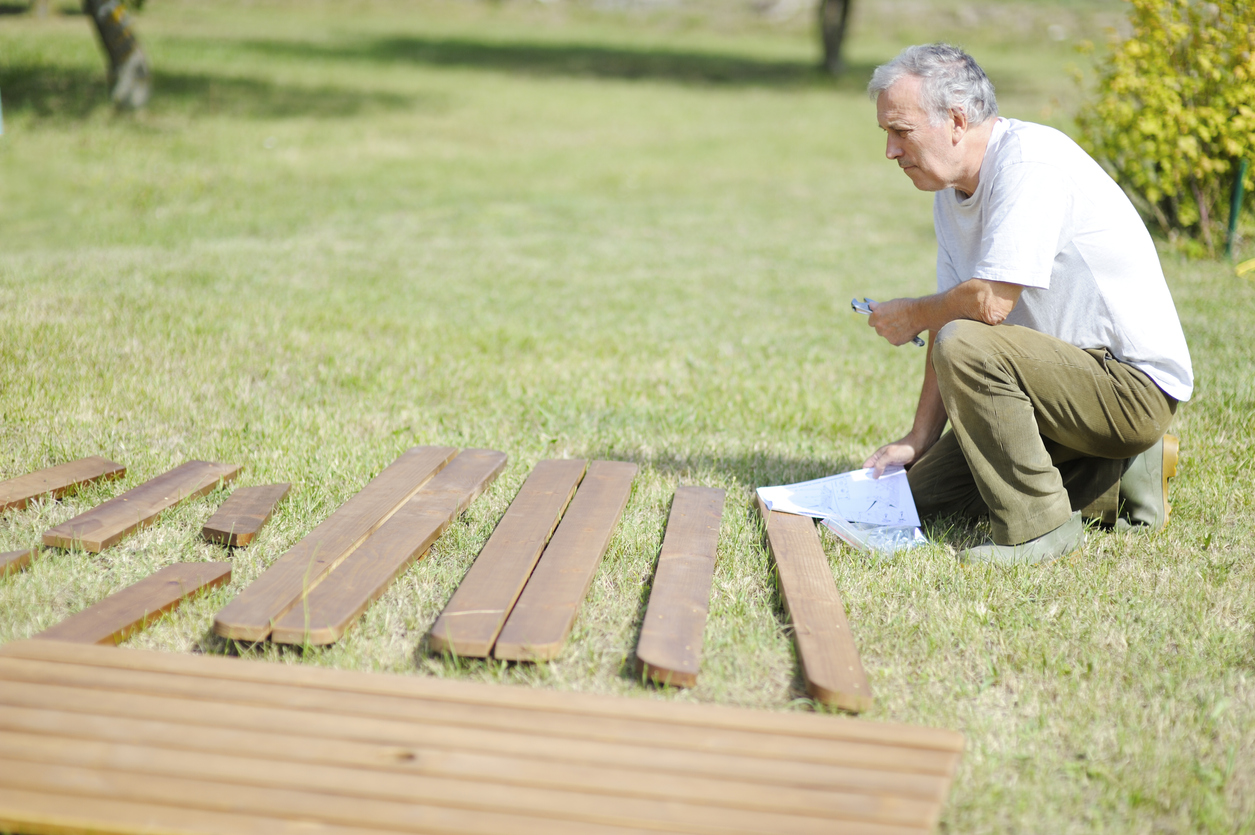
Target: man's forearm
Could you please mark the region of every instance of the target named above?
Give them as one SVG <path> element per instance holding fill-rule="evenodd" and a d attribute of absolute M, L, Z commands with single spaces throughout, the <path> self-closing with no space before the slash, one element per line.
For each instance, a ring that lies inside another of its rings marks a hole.
<path fill-rule="evenodd" d="M 875 305 L 869 323 L 881 336 L 898 345 L 925 331 L 935 333 L 948 323 L 960 319 L 969 319 L 996 326 L 1004 321 L 1016 304 L 1023 288 L 1019 285 L 975 279 L 969 279 L 944 292 L 918 298 L 895 299 Z"/>
<path fill-rule="evenodd" d="M 947 421 L 947 414 L 940 392 L 935 371 L 932 362 L 932 354 L 934 349 L 935 333 L 929 335 L 924 378 L 911 431 L 908 435 L 916 449 L 917 455 L 921 455 L 934 445 L 940 437 Z"/>

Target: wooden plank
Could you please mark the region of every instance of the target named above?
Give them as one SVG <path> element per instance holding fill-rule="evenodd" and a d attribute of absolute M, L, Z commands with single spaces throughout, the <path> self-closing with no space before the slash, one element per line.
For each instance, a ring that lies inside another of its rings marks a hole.
<path fill-rule="evenodd" d="M 0 482 L 0 511 L 25 508 L 30 500 L 41 495 L 49 495 L 55 499 L 84 484 L 99 480 L 121 478 L 126 472 L 126 467 L 103 457 L 92 456 L 39 470 L 26 475 Z"/>
<path fill-rule="evenodd" d="M 450 652 L 459 656 L 487 657 L 506 619 L 517 600 L 585 472 L 588 463 L 583 460 L 544 460 L 537 464 L 466 575 L 429 632 L 429 649 L 434 652 Z"/>
<path fill-rule="evenodd" d="M 238 488 L 232 494 L 205 524 L 202 530 L 203 537 L 208 541 L 230 547 L 244 547 L 250 544 L 260 530 L 269 520 L 278 504 L 289 493 L 290 483 L 278 483 L 267 485 Z"/>
<path fill-rule="evenodd" d="M 765 523 L 769 549 L 776 564 L 782 598 L 792 623 L 800 663 L 808 694 L 817 701 L 852 712 L 867 710 L 872 706 L 872 696 L 846 614 L 813 520 L 807 517 L 771 511 L 758 499 L 758 506 Z"/>
<path fill-rule="evenodd" d="M 660 684 L 682 687 L 695 687 L 699 670 L 725 495 L 724 490 L 684 485 L 676 490 L 636 651 L 638 673 Z"/>
<path fill-rule="evenodd" d="M 580 487 L 504 625 L 493 649 L 493 656 L 501 660 L 532 661 L 552 659 L 560 653 L 628 500 L 637 465 L 625 462 L 593 461 Z"/>
<path fill-rule="evenodd" d="M 79 546 L 90 552 L 98 552 L 115 544 L 128 534 L 151 524 L 161 512 L 185 500 L 201 496 L 213 490 L 220 483 L 228 482 L 237 476 L 242 466 L 201 461 L 189 461 L 45 532 L 42 543 L 49 547 L 71 548 Z"/>
<path fill-rule="evenodd" d="M 22 570 L 28 566 L 32 560 L 39 552 L 39 548 L 29 548 L 27 549 L 0 553 L 0 577 L 4 577 Z"/>
<path fill-rule="evenodd" d="M 323 645 L 335 643 L 372 602 L 378 599 L 401 573 L 424 554 L 449 525 L 494 481 L 506 465 L 507 455 L 493 450 L 464 450 L 420 490 L 361 546 L 306 596 L 303 602 L 278 619 L 270 636 L 275 643 Z"/>
<path fill-rule="evenodd" d="M 272 625 L 384 523 L 429 480 L 452 459 L 457 450 L 451 447 L 425 446 L 408 450 L 276 561 L 215 616 L 213 631 L 222 637 L 246 641 L 262 641 L 270 635 Z"/>
<path fill-rule="evenodd" d="M 176 607 L 186 598 L 200 591 L 223 585 L 231 580 L 231 564 L 223 562 L 190 562 L 172 564 L 157 571 L 142 580 L 111 595 L 33 637 L 39 639 L 79 643 L 116 645 Z"/>

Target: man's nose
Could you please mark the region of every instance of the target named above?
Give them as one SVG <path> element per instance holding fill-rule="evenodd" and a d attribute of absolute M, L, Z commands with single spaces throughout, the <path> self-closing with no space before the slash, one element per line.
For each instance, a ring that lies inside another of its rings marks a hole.
<path fill-rule="evenodd" d="M 886 150 L 885 154 L 888 160 L 895 160 L 903 155 L 902 149 L 893 136 L 888 136 L 886 142 Z"/>

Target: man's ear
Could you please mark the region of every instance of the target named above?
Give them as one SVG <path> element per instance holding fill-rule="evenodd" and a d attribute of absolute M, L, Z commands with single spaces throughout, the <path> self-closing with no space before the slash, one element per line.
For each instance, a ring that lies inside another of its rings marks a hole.
<path fill-rule="evenodd" d="M 950 114 L 951 120 L 952 144 L 957 145 L 961 141 L 969 126 L 968 119 L 964 110 L 957 107 L 952 109 Z"/>

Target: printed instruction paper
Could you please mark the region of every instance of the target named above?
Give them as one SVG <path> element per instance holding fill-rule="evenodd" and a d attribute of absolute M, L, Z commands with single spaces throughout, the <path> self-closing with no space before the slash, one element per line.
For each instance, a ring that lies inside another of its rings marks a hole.
<path fill-rule="evenodd" d="M 905 468 L 895 467 L 886 470 L 878 480 L 872 477 L 873 469 L 862 469 L 795 484 L 758 488 L 758 494 L 770 510 L 808 516 L 822 519 L 832 518 L 883 526 L 919 526 L 920 522 L 910 489 Z"/>

